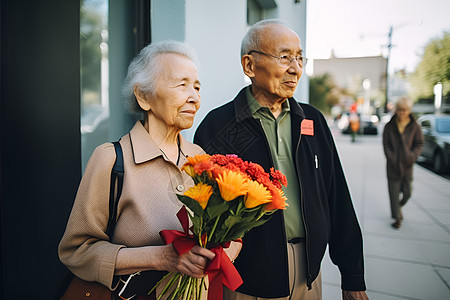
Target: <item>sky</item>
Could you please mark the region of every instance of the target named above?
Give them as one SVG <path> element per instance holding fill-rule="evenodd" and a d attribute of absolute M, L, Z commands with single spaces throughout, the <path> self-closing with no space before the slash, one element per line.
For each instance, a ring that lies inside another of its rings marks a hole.
<path fill-rule="evenodd" d="M 405 68 L 407 72 L 413 72 L 419 62 L 425 46 L 431 39 L 440 38 L 445 30 L 450 32 L 450 0 L 430 0 L 424 1 L 412 0 L 307 0 L 307 21 L 306 56 L 310 59 L 329 58 L 332 48 L 336 57 L 351 57 L 387 55 L 388 34 L 391 25 L 393 28 L 391 53 L 389 61 L 389 72 Z M 306 72 L 311 76 L 313 69 L 313 62 L 307 65 Z"/>

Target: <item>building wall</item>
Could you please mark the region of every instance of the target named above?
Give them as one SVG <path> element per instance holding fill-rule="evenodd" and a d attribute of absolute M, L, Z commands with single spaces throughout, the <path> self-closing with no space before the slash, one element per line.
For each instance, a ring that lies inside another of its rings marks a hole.
<path fill-rule="evenodd" d="M 384 89 L 385 85 L 386 65 L 386 59 L 381 56 L 376 56 L 372 57 L 339 58 L 333 57 L 329 59 L 318 59 L 314 60 L 313 73 L 314 76 L 328 73 L 333 76 L 335 83 L 341 87 L 350 89 L 356 80 L 360 80 L 361 84 L 364 79 L 370 79 L 371 83 L 372 89 Z"/>
<path fill-rule="evenodd" d="M 333 52 L 330 59 L 317 59 L 313 61 L 313 76 L 322 75 L 326 73 L 330 74 L 335 84 L 339 87 L 345 89 L 360 100 L 363 99 L 364 105 L 359 105 L 359 110 L 367 114 L 374 113 L 379 110 L 382 104 L 385 100 L 386 74 L 386 60 L 383 56 L 365 57 L 341 58 L 334 57 Z M 341 105 L 348 106 L 352 104 L 351 98 L 347 97 L 342 97 L 340 101 Z M 363 82 L 368 79 L 370 84 L 366 86 Z"/>
<path fill-rule="evenodd" d="M 181 1 L 169 0 L 153 0 L 152 5 L 152 40 L 156 41 L 169 38 L 187 42 L 194 47 L 199 58 L 200 65 L 199 73 L 201 84 L 201 95 L 202 105 L 196 117 L 194 125 L 191 129 L 182 132 L 188 140 L 191 140 L 197 126 L 210 110 L 232 100 L 241 88 L 249 84 L 249 80 L 242 72 L 240 61 L 240 49 L 241 41 L 248 28 L 247 21 L 247 1 L 239 0 L 220 1 L 216 0 L 205 1 L 199 0 L 184 0 L 181 5 L 173 5 Z M 289 24 L 299 35 L 302 41 L 302 46 L 306 49 L 306 0 L 295 4 L 293 0 L 279 0 L 275 1 L 260 1 L 260 3 L 276 3 L 276 7 L 263 9 L 262 14 L 263 18 L 280 18 Z M 304 73 L 294 96 L 300 101 L 308 102 L 308 81 Z M 170 11 L 170 16 L 166 13 Z"/>
<path fill-rule="evenodd" d="M 246 19 L 246 1 L 239 0 L 223 1 L 212 1 L 188 0 L 186 4 L 186 42 L 192 45 L 196 50 L 200 64 L 199 74 L 201 83 L 201 97 L 202 105 L 196 117 L 193 128 L 184 133 L 187 138 L 191 139 L 197 126 L 210 110 L 233 99 L 239 90 L 246 85 L 245 78 L 240 66 L 240 45 L 247 28 Z"/>
<path fill-rule="evenodd" d="M 292 0 L 288 1 L 277 1 L 279 4 L 279 18 L 285 20 L 297 33 L 300 37 L 303 49 L 306 49 L 306 15 L 307 1 L 301 1 L 300 3 L 296 3 Z M 299 101 L 309 103 L 309 80 L 306 74 L 306 69 L 304 69 L 304 72 L 299 83 L 299 85 L 294 95 L 295 98 Z M 308 53 L 305 52 L 304 56 L 308 57 Z M 311 63 L 312 61 L 308 62 Z"/>
<path fill-rule="evenodd" d="M 185 20 L 186 16 L 185 11 L 186 5 L 185 0 L 151 0 L 151 33 L 152 41 L 159 41 L 167 39 L 171 39 L 181 41 L 185 40 Z"/>
<path fill-rule="evenodd" d="M 41 1 L 27 0 L 23 1 L 1 0 L 1 79 L 0 116 L 1 162 L 0 191 L 1 265 L 0 299 L 52 299 L 62 276 L 64 269 L 57 256 L 57 246 L 65 227 L 81 174 L 80 127 L 80 83 L 79 18 L 80 0 L 51 0 Z"/>

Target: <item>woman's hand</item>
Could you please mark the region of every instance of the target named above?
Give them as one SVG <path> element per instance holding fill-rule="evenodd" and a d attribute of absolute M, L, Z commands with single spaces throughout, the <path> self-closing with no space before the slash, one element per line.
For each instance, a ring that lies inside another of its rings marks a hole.
<path fill-rule="evenodd" d="M 366 295 L 365 291 L 342 291 L 342 299 L 345 300 L 369 300 L 368 296 Z"/>
<path fill-rule="evenodd" d="M 197 245 L 193 247 L 190 251 L 182 255 L 178 255 L 172 245 L 168 245 L 163 254 L 161 258 L 163 266 L 162 269 L 173 272 L 180 272 L 195 278 L 200 278 L 205 276 L 204 272 L 208 261 L 214 260 L 215 254 L 211 251 Z"/>

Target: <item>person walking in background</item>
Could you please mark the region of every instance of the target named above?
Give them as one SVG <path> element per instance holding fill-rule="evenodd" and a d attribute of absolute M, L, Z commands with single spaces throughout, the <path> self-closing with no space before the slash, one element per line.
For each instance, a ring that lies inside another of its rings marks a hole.
<path fill-rule="evenodd" d="M 244 238 L 242 250 L 234 264 L 245 282 L 235 292 L 224 288 L 224 299 L 230 300 L 283 299 L 321 299 L 322 289 L 320 271 L 321 262 L 328 243 L 331 258 L 341 271 L 343 299 L 366 299 L 361 231 L 354 210 L 348 188 L 332 136 L 324 116 L 314 107 L 296 101 L 293 96 L 307 60 L 304 55 L 299 36 L 279 20 L 264 20 L 253 25 L 243 39 L 241 47 L 241 62 L 244 73 L 250 78 L 252 84 L 242 89 L 234 100 L 209 112 L 196 131 L 194 141 L 210 154 L 235 154 L 246 160 L 260 164 L 267 171 L 274 167 L 287 176 L 288 186 L 283 190 L 289 205 L 286 211 L 277 211 L 267 223 L 248 232 Z"/>
<path fill-rule="evenodd" d="M 413 179 L 413 166 L 421 152 L 424 144 L 424 138 L 420 127 L 411 113 L 412 104 L 408 98 L 401 98 L 396 104 L 395 109 L 395 113 L 391 120 L 386 124 L 383 133 L 383 145 L 384 151 L 387 161 L 387 173 L 391 212 L 391 217 L 395 220 L 392 224 L 393 228 L 400 229 L 403 218 L 401 207 L 407 203 L 411 196 L 412 188 L 411 184 Z"/>
<path fill-rule="evenodd" d="M 360 128 L 360 123 L 358 113 L 357 115 L 356 111 L 352 111 L 350 114 L 349 119 L 349 125 L 351 132 L 351 141 L 354 142 L 356 141 L 356 137 Z"/>

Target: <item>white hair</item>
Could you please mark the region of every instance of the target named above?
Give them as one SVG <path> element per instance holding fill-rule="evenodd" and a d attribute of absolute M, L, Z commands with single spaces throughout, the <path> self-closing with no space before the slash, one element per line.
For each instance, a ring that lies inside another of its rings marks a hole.
<path fill-rule="evenodd" d="M 411 100 L 407 97 L 402 97 L 396 102 L 395 107 L 396 111 L 399 107 L 405 107 L 411 110 L 413 105 Z"/>
<path fill-rule="evenodd" d="M 286 23 L 279 19 L 265 19 L 267 20 L 262 20 L 258 22 L 251 26 L 246 34 L 243 39 L 241 45 L 241 57 L 247 54 L 252 50 L 256 50 L 260 49 L 261 39 L 261 34 L 265 27 L 272 24 L 280 24 L 288 27 Z"/>
<path fill-rule="evenodd" d="M 135 58 L 131 62 L 129 66 L 126 78 L 123 85 L 122 92 L 125 98 L 125 104 L 129 111 L 133 113 L 139 113 L 144 112 L 138 104 L 134 94 L 134 87 L 138 85 L 140 92 L 146 94 L 152 94 L 155 92 L 156 84 L 160 77 L 160 73 L 164 68 L 159 62 L 158 56 L 162 54 L 178 54 L 187 57 L 197 66 L 197 57 L 192 47 L 184 43 L 172 40 L 166 40 L 150 44 L 143 48 Z"/>

